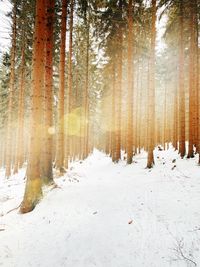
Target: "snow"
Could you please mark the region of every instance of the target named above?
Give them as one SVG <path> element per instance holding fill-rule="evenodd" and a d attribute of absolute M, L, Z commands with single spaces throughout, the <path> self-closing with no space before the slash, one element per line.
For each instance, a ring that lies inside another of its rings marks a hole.
<path fill-rule="evenodd" d="M 28 266 L 55 267 L 65 266 L 70 267 L 168 267 L 200 266 L 200 212 L 199 208 L 200 196 L 200 168 L 197 164 L 197 158 L 181 160 L 176 152 L 171 148 L 166 151 L 155 151 L 156 166 L 151 170 L 145 169 L 146 161 L 146 153 L 144 152 L 134 158 L 135 162 L 129 167 L 124 160 L 114 165 L 108 156 L 96 150 L 83 162 L 79 161 L 72 163 L 69 172 L 63 177 L 55 179 L 59 187 L 52 190 L 45 190 L 44 198 L 34 211 L 24 215 L 20 215 L 17 210 L 11 210 L 20 204 L 23 195 L 25 170 L 14 176 L 9 180 L 5 180 L 2 173 L 0 180 L 0 229 L 5 229 L 0 231 L 0 266 L 7 267 L 24 267 Z"/>

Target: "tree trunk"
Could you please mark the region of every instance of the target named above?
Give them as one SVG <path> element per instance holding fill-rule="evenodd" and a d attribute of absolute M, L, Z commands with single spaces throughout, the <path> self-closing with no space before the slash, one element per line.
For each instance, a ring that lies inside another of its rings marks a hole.
<path fill-rule="evenodd" d="M 115 141 L 116 122 L 115 116 L 116 108 L 116 95 L 115 97 L 116 89 L 116 85 L 115 81 L 116 75 L 115 65 L 113 61 L 112 63 L 112 124 L 111 141 L 111 151 L 112 161 L 114 162 L 116 161 L 116 157 L 115 148 L 116 146 Z"/>
<path fill-rule="evenodd" d="M 65 138 L 64 127 L 65 123 L 64 110 L 65 87 L 65 58 L 66 38 L 66 30 L 67 10 L 67 5 L 68 1 L 66 0 L 62 0 L 62 10 L 61 31 L 61 37 L 60 52 L 59 73 L 59 90 L 58 117 L 58 133 L 56 162 L 56 166 L 59 170 L 61 174 L 65 173 L 64 162 L 64 158 Z"/>
<path fill-rule="evenodd" d="M 174 96 L 174 113 L 173 128 L 173 145 L 176 151 L 178 148 L 178 92 L 177 83 L 176 81 Z"/>
<path fill-rule="evenodd" d="M 53 183 L 53 168 L 52 164 L 53 158 L 53 136 L 54 132 L 53 121 L 53 102 L 52 104 L 53 98 L 53 40 L 54 20 L 54 16 L 55 0 L 46 0 L 47 9 L 46 10 L 46 42 L 45 61 L 46 59 L 45 66 L 45 76 L 44 99 L 44 107 L 45 111 L 44 116 L 44 121 L 45 125 L 44 132 L 44 149 L 43 153 L 44 161 L 44 165 L 42 169 L 42 175 L 43 183 L 48 185 Z"/>
<path fill-rule="evenodd" d="M 195 133 L 197 123 L 196 116 L 196 107 L 195 103 L 196 99 L 195 100 L 196 94 L 195 96 L 196 90 L 196 78 L 195 53 L 195 40 L 196 42 L 195 33 L 195 26 L 196 28 L 195 21 L 195 8 L 194 10 L 195 1 L 191 1 L 190 4 L 190 27 L 189 25 L 190 33 L 190 44 L 189 65 L 189 142 L 188 153 L 187 157 L 190 158 L 194 157 L 194 148 L 193 150 L 195 143 L 195 137 L 196 131 Z"/>
<path fill-rule="evenodd" d="M 182 159 L 184 157 L 186 152 L 185 145 L 185 97 L 184 78 L 184 41 L 183 22 L 184 24 L 183 17 L 183 5 L 181 1 L 180 4 L 180 29 L 180 34 L 179 53 L 179 125 L 180 123 L 179 130 L 179 152 Z"/>
<path fill-rule="evenodd" d="M 7 125 L 6 148 L 6 155 L 5 159 L 6 165 L 6 170 L 5 175 L 8 179 L 9 178 L 11 174 L 12 154 L 12 123 L 13 103 L 14 92 L 15 76 L 15 66 L 16 46 L 16 23 L 17 25 L 16 21 L 17 17 L 16 18 L 17 7 L 17 3 L 15 0 L 14 5 L 12 13 L 13 11 L 13 19 L 12 38 L 11 57 L 10 75 L 9 86 L 9 94 L 8 113 Z"/>
<path fill-rule="evenodd" d="M 152 0 L 152 14 L 151 35 L 151 43 L 150 60 L 149 81 L 149 88 L 148 101 L 149 99 L 148 108 L 148 151 L 147 168 L 152 168 L 154 164 L 154 158 L 153 154 L 155 139 L 154 137 L 155 133 L 155 50 L 156 30 L 156 0 Z"/>
<path fill-rule="evenodd" d="M 29 212 L 33 210 L 41 198 L 42 196 L 42 187 L 40 165 L 41 152 L 42 140 L 42 105 L 43 101 L 44 79 L 44 70 L 45 62 L 44 64 L 45 32 L 45 1 L 37 0 L 36 5 L 35 32 L 34 36 L 33 53 L 32 80 L 32 92 L 31 99 L 32 97 L 31 116 L 31 136 L 30 143 L 28 164 L 27 169 L 27 178 L 25 192 L 23 201 L 20 207 L 20 212 L 23 213 Z"/>
<path fill-rule="evenodd" d="M 36 0 L 36 10 L 35 29 L 33 49 L 33 55 L 32 78 L 32 90 L 31 125 L 31 136 L 30 143 L 28 164 L 27 169 L 27 178 L 25 192 L 23 202 L 21 203 L 20 210 L 21 213 L 26 213 L 32 211 L 40 200 L 42 196 L 42 191 L 41 170 L 40 161 L 42 149 L 41 150 L 42 144 L 42 106 L 43 100 L 44 78 L 44 68 L 45 64 L 44 59 L 45 37 L 45 0 Z"/>
<path fill-rule="evenodd" d="M 131 164 L 132 163 L 133 153 L 133 88 L 134 84 L 133 71 L 133 16 L 133 1 L 129 0 L 128 11 L 128 98 L 127 100 L 128 112 L 127 139 L 127 164 Z"/>
<path fill-rule="evenodd" d="M 168 118 L 167 109 L 167 92 L 168 94 L 167 89 L 167 84 L 165 84 L 165 90 L 164 105 L 164 150 L 166 150 L 167 136 L 167 128 L 168 130 L 167 123 L 167 116 Z"/>
<path fill-rule="evenodd" d="M 90 27 L 89 14 L 88 17 L 85 19 L 87 20 L 86 25 L 86 68 L 85 79 L 85 83 L 84 102 L 84 146 L 83 157 L 85 158 L 87 157 L 89 152 L 88 147 L 88 143 L 89 135 L 88 137 L 89 131 L 89 53 L 90 35 Z"/>
<path fill-rule="evenodd" d="M 68 168 L 68 162 L 71 155 L 72 157 L 73 152 L 71 148 L 72 148 L 72 139 L 71 132 L 72 132 L 70 128 L 73 123 L 73 121 L 70 121 L 70 114 L 72 110 L 72 102 L 73 97 L 72 90 L 72 55 L 73 49 L 72 45 L 73 41 L 73 18 L 74 4 L 74 0 L 71 0 L 70 9 L 70 18 L 69 37 L 69 53 L 68 72 L 68 84 L 67 103 L 67 114 L 68 118 L 67 133 L 66 143 L 65 148 L 66 146 L 65 157 L 66 161 L 65 163 L 65 167 Z"/>
<path fill-rule="evenodd" d="M 23 30 L 23 37 L 22 35 L 23 41 L 22 39 L 21 59 L 21 65 L 19 83 L 19 94 L 18 101 L 19 105 L 18 112 L 18 118 L 16 146 L 16 151 L 14 169 L 14 173 L 16 173 L 18 172 L 18 168 L 21 168 L 24 161 L 24 141 L 23 143 L 24 135 L 24 109 L 25 101 L 24 97 L 25 89 L 25 50 L 26 46 L 25 44 L 26 42 L 25 37 L 25 33 Z"/>
<path fill-rule="evenodd" d="M 121 158 L 121 101 L 122 81 L 122 59 L 123 45 L 123 41 L 122 22 L 122 0 L 120 0 L 119 3 L 119 10 L 120 14 L 119 16 L 117 42 L 118 40 L 118 51 L 117 70 L 116 89 L 116 113 L 116 131 L 115 135 L 116 141 L 115 140 L 116 152 L 116 156 L 115 154 L 116 162 L 118 162 Z"/>

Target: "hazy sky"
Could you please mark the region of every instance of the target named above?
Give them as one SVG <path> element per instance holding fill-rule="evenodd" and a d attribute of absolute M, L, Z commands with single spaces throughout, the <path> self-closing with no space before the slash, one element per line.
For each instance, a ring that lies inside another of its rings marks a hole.
<path fill-rule="evenodd" d="M 8 0 L 0 0 L 0 57 L 1 57 L 3 52 L 7 51 L 10 45 L 10 35 L 9 35 L 11 31 L 11 27 L 10 18 L 7 17 L 6 14 L 11 11 L 12 6 Z"/>

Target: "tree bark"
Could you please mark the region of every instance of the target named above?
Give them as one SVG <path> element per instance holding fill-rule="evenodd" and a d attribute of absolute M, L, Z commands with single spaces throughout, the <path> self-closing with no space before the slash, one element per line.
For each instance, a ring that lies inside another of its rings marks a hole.
<path fill-rule="evenodd" d="M 116 123 L 115 115 L 116 111 L 116 79 L 116 70 L 114 62 L 112 62 L 112 124 L 111 141 L 111 151 L 112 161 L 114 162 L 116 161 L 116 157 L 115 148 L 116 147 L 115 140 Z"/>
<path fill-rule="evenodd" d="M 53 46 L 54 18 L 55 0 L 46 0 L 46 6 L 47 4 L 46 13 L 46 38 L 45 61 L 45 76 L 44 99 L 44 110 L 45 108 L 44 117 L 44 121 L 45 125 L 44 130 L 44 149 L 43 154 L 44 160 L 44 164 L 42 167 L 42 175 L 43 183 L 47 185 L 54 183 L 53 180 L 53 168 L 52 164 L 53 158 L 53 137 L 54 133 L 53 120 Z"/>
<path fill-rule="evenodd" d="M 197 121 L 196 112 L 196 107 L 195 103 L 196 99 L 195 100 L 196 94 L 196 75 L 195 56 L 196 56 L 195 49 L 195 38 L 195 26 L 196 28 L 195 21 L 195 10 L 194 6 L 195 4 L 195 0 L 190 2 L 190 20 L 189 24 L 190 34 L 190 43 L 189 64 L 189 140 L 188 153 L 187 157 L 189 158 L 193 158 L 194 156 L 194 147 L 196 140 L 195 139 Z"/>
<path fill-rule="evenodd" d="M 149 84 L 148 101 L 149 99 L 148 108 L 148 151 L 147 168 L 152 168 L 154 164 L 154 158 L 153 153 L 155 140 L 154 135 L 155 137 L 155 50 L 156 30 L 156 0 L 152 0 L 152 13 L 151 34 L 151 38 L 150 57 L 150 61 L 149 80 Z"/>
<path fill-rule="evenodd" d="M 64 128 L 65 124 L 64 109 L 65 87 L 65 59 L 66 39 L 66 29 L 67 11 L 67 7 L 68 1 L 66 0 L 62 0 L 62 9 L 61 30 L 61 37 L 60 52 L 59 73 L 59 95 L 58 100 L 59 98 L 58 109 L 58 130 L 57 145 L 56 162 L 56 166 L 59 170 L 61 174 L 65 173 L 64 162 L 64 157 L 65 139 L 65 135 Z"/>
<path fill-rule="evenodd" d="M 42 191 L 41 170 L 40 161 L 42 149 L 42 109 L 43 100 L 44 80 L 44 68 L 45 64 L 44 59 L 45 37 L 45 0 L 36 0 L 36 8 L 35 31 L 34 38 L 33 51 L 32 82 L 32 90 L 31 125 L 31 134 L 30 143 L 28 164 L 27 169 L 27 178 L 25 192 L 23 202 L 21 203 L 20 210 L 21 213 L 26 213 L 32 211 L 40 200 L 42 196 Z"/>
<path fill-rule="evenodd" d="M 21 58 L 21 62 L 19 84 L 19 92 L 18 101 L 19 105 L 18 112 L 18 125 L 17 132 L 16 149 L 15 162 L 14 169 L 14 173 L 16 173 L 18 172 L 18 168 L 21 168 L 23 164 L 24 160 L 24 141 L 23 143 L 24 135 L 24 109 L 25 101 L 24 97 L 25 93 L 25 52 L 26 44 L 25 35 L 25 31 L 23 31 L 23 37 L 22 35 L 23 40 L 22 41 Z"/>
<path fill-rule="evenodd" d="M 183 23 L 184 25 L 183 16 L 183 5 L 181 1 L 180 4 L 180 17 L 179 15 L 180 24 L 179 22 L 180 28 L 180 32 L 179 51 L 179 125 L 180 123 L 179 130 L 179 152 L 182 159 L 184 157 L 186 152 L 185 145 L 185 97 L 184 78 L 184 35 L 183 28 L 184 30 Z"/>
<path fill-rule="evenodd" d="M 127 101 L 128 111 L 128 119 L 127 132 L 128 130 L 127 137 L 127 164 L 131 164 L 132 163 L 133 153 L 133 93 L 134 87 L 133 89 L 134 83 L 134 79 L 133 74 L 134 76 L 133 67 L 133 1 L 129 0 L 128 9 L 128 97 Z"/>
<path fill-rule="evenodd" d="M 85 82 L 84 101 L 84 144 L 83 157 L 85 158 L 87 157 L 89 153 L 88 145 L 89 135 L 88 137 L 89 131 L 89 54 L 90 36 L 90 23 L 89 18 L 90 16 L 86 14 L 86 67 L 85 78 Z"/>
<path fill-rule="evenodd" d="M 13 103 L 14 92 L 15 78 L 15 66 L 16 48 L 16 44 L 17 16 L 16 17 L 17 9 L 17 3 L 15 0 L 13 8 L 13 18 L 12 37 L 11 56 L 10 76 L 9 85 L 9 93 L 8 112 L 7 124 L 6 149 L 6 155 L 5 159 L 6 165 L 6 170 L 5 175 L 8 179 L 9 178 L 11 174 L 12 154 L 12 123 Z"/>
<path fill-rule="evenodd" d="M 65 157 L 66 161 L 65 163 L 65 167 L 68 168 L 68 163 L 70 156 L 72 156 L 73 153 L 72 148 L 72 141 L 71 130 L 70 128 L 72 123 L 74 122 L 70 121 L 70 114 L 72 110 L 73 99 L 72 88 L 72 61 L 73 45 L 72 47 L 73 41 L 73 20 L 74 4 L 74 0 L 71 0 L 70 7 L 70 17 L 69 36 L 69 52 L 68 71 L 68 80 L 67 106 L 67 113 L 68 119 L 67 132 L 66 143 L 65 148 L 66 146 Z"/>
<path fill-rule="evenodd" d="M 117 69 L 116 88 L 116 130 L 115 137 L 116 139 L 115 144 L 116 148 L 115 153 L 116 153 L 115 158 L 117 159 L 114 161 L 118 162 L 121 158 L 121 101 L 122 81 L 122 61 L 123 45 L 123 41 L 122 22 L 122 11 L 123 7 L 122 4 L 122 0 L 120 0 L 119 3 L 119 13 L 118 29 L 118 33 L 117 38 L 118 36 L 118 50 Z"/>

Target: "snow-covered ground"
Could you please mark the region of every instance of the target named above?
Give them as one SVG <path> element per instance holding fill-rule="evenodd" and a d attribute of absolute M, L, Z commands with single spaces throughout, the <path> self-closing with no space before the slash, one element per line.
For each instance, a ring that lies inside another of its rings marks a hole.
<path fill-rule="evenodd" d="M 45 194 L 44 198 L 34 211 L 28 214 L 20 215 L 17 210 L 9 211 L 18 206 L 22 199 L 24 188 L 24 169 L 18 176 L 14 176 L 9 180 L 5 180 L 2 173 L 0 180 L 0 266 L 7 267 L 59 267 L 63 266 L 70 267 L 168 267 L 200 266 L 200 168 L 197 164 L 197 159 L 180 159 L 177 153 L 170 149 L 166 151 L 155 151 L 156 165 L 154 169 L 150 170 L 145 169 L 146 157 L 145 153 L 135 157 L 135 163 L 128 167 L 123 161 L 118 164 L 113 164 L 108 156 L 96 150 L 85 162 L 76 162 L 72 164 L 69 172 L 63 177 L 56 179 L 56 183 L 60 186 Z"/>

